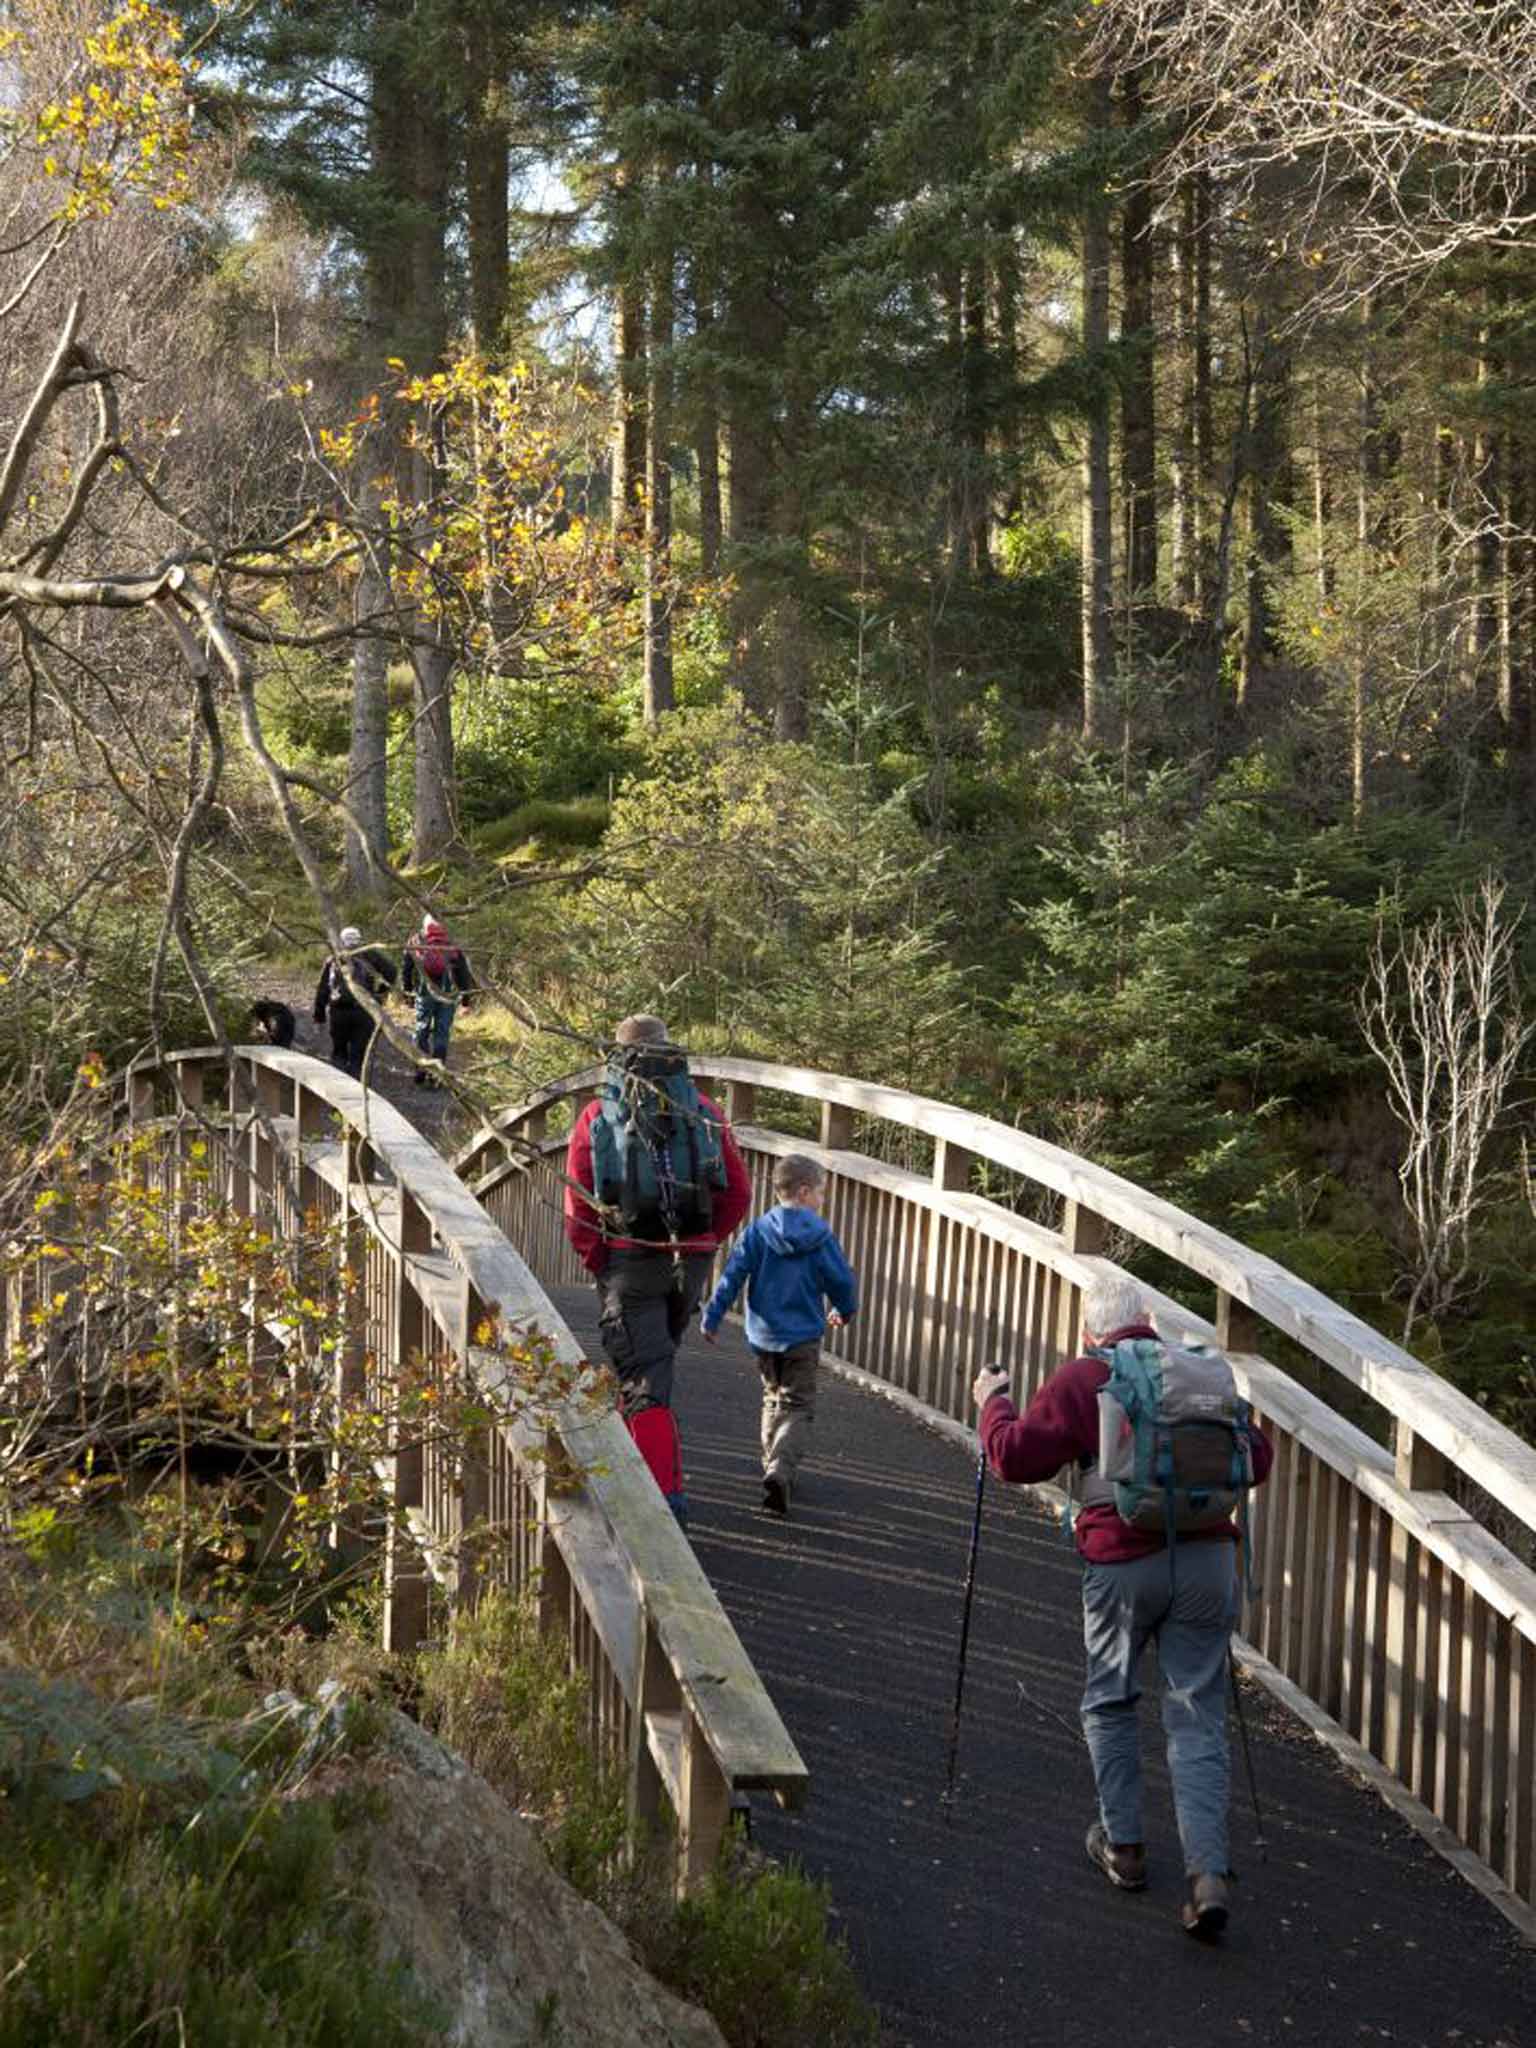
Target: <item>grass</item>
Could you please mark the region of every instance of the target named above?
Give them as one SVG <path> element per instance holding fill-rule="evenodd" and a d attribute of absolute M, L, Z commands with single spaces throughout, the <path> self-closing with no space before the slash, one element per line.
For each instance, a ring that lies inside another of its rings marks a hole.
<path fill-rule="evenodd" d="M 68 2041 L 75 2048 L 215 2042 L 228 2048 L 400 2048 L 441 2038 L 443 2028 L 404 1968 L 382 1961 L 366 1906 L 347 1889 L 348 1832 L 365 1810 L 355 1794 L 292 1798 L 300 1731 L 292 1718 L 261 1712 L 262 1687 L 238 1659 L 174 1617 L 157 1594 L 155 1565 L 117 1537 L 75 1543 L 64 1558 L 0 1548 L 0 2048 Z M 367 1728 L 366 1711 L 348 1726 L 349 1745 Z"/>
<path fill-rule="evenodd" d="M 605 798 L 593 796 L 562 800 L 536 799 L 474 830 L 470 837 L 477 852 L 488 858 L 508 858 L 529 848 L 535 858 L 548 851 L 594 846 L 601 840 L 609 821 L 610 806 Z"/>

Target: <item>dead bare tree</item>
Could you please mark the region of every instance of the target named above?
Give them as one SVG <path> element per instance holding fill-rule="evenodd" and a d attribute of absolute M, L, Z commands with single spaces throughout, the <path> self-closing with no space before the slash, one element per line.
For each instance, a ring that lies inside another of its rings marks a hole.
<path fill-rule="evenodd" d="M 1424 271 L 1471 247 L 1529 247 L 1536 238 L 1536 188 L 1529 171 L 1536 140 L 1536 37 L 1522 0 L 1423 0 L 1408 10 L 1391 0 L 1107 0 L 1098 16 L 1100 37 L 1120 68 L 1140 68 L 1147 102 L 1176 117 L 1178 165 L 1242 187 L 1270 166 L 1286 166 L 1296 177 L 1290 245 L 1332 290 L 1354 296 Z"/>
<path fill-rule="evenodd" d="M 1395 917 L 1384 915 L 1378 925 L 1357 1006 L 1362 1032 L 1386 1074 L 1389 1107 L 1407 1136 L 1398 1176 L 1414 1240 L 1414 1262 L 1405 1316 L 1404 1343 L 1421 1313 L 1435 1318 L 1455 1305 L 1470 1285 L 1472 1227 L 1492 1195 L 1488 1150 L 1507 1108 L 1509 1091 L 1536 1024 L 1523 1010 L 1516 952 L 1521 912 L 1505 915 L 1506 885 L 1490 875 L 1448 915 L 1437 912 L 1428 924 L 1409 934 Z"/>

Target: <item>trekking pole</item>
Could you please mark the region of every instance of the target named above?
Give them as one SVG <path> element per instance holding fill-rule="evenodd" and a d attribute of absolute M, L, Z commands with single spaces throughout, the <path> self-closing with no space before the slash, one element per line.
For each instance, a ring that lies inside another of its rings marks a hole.
<path fill-rule="evenodd" d="M 986 1452 L 983 1446 L 978 1455 L 974 1512 L 968 1554 L 956 1679 L 948 1752 L 946 1783 L 944 1798 L 947 1820 L 953 1795 L 965 1670 L 965 1665 L 980 1534 L 986 1466 Z"/>
<path fill-rule="evenodd" d="M 1267 1848 L 1252 1756 L 1246 1714 L 1237 1675 L 1235 1659 L 1229 1641 L 1228 1650 L 1229 1674 L 1238 1723 L 1255 1825 L 1255 1843 L 1260 1862 L 1267 1861 Z"/>

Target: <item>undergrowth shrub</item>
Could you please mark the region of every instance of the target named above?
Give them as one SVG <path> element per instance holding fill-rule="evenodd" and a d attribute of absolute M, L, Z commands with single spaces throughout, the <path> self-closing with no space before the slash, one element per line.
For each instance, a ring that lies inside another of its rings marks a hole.
<path fill-rule="evenodd" d="M 873 2048 L 879 2033 L 842 1944 L 828 1931 L 828 1892 L 796 1869 L 777 1867 L 738 1843 L 729 1846 L 717 1870 L 684 1902 L 673 1897 L 666 1843 L 636 1844 L 627 1839 L 621 1778 L 597 1764 L 586 1744 L 586 1682 L 569 1674 L 564 1646 L 540 1635 L 532 1605 L 493 1595 L 473 1615 L 459 1616 L 450 1645 L 422 1659 L 425 1715 L 441 1736 L 537 1823 L 557 1869 L 622 1925 L 649 1970 L 678 1994 L 708 2009 L 732 2048 Z"/>

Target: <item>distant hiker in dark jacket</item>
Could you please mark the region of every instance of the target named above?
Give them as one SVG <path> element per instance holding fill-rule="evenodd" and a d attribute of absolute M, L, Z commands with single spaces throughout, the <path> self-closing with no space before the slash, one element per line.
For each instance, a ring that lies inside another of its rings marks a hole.
<path fill-rule="evenodd" d="M 460 1005 L 469 1008 L 474 985 L 467 957 L 438 920 L 428 913 L 419 932 L 408 941 L 403 956 L 402 989 L 415 998 L 414 1037 L 419 1054 L 445 1066 L 455 1016 Z M 439 1077 L 418 1066 L 414 1076 L 416 1085 L 440 1086 Z"/>
<path fill-rule="evenodd" d="M 1080 1713 L 1098 1791 L 1099 1815 L 1087 1834 L 1087 1855 L 1115 1887 L 1137 1891 L 1147 1885 L 1137 1714 L 1137 1668 L 1145 1647 L 1154 1642 L 1164 1681 L 1163 1723 L 1187 1885 L 1181 1912 L 1184 1928 L 1202 1939 L 1219 1935 L 1228 1918 L 1228 1749 L 1226 1706 L 1229 1642 L 1238 1614 L 1237 1527 L 1229 1515 L 1177 1535 L 1171 1553 L 1165 1528 L 1136 1526 L 1124 1519 L 1112 1488 L 1084 1486 L 1094 1497 L 1076 1516 L 1073 1535 L 1084 1566 L 1082 1588 L 1087 1669 Z M 1085 1353 L 1063 1365 L 1041 1385 L 1021 1418 L 1008 1394 L 1008 1374 L 986 1367 L 974 1379 L 981 1442 L 993 1471 L 1006 1481 L 1039 1484 L 1062 1469 L 1096 1466 L 1101 1446 L 1100 1392 L 1109 1385 L 1116 1347 L 1159 1342 L 1143 1297 L 1134 1280 L 1114 1275 L 1090 1286 L 1081 1304 Z M 1250 1421 L 1247 1430 L 1253 1484 L 1267 1478 L 1274 1454 L 1266 1436 Z"/>
<path fill-rule="evenodd" d="M 668 1041 L 664 1023 L 654 1016 L 636 1015 L 618 1024 L 602 1092 L 578 1117 L 567 1146 L 564 1221 L 567 1238 L 598 1286 L 602 1346 L 619 1383 L 621 1408 L 631 1434 L 678 1519 L 686 1523 L 680 1442 L 671 1403 L 676 1351 L 702 1295 L 718 1244 L 734 1230 L 751 1204 L 750 1180 L 724 1113 L 689 1077 L 686 1052 Z"/>
<path fill-rule="evenodd" d="M 363 946 L 361 930 L 349 925 L 340 931 L 341 954 L 327 962 L 320 975 L 313 1006 L 314 1022 L 329 1024 L 332 1063 L 353 1078 L 361 1078 L 376 1026 L 356 993 L 361 989 L 381 1007 L 396 979 L 393 960 L 380 948 Z"/>
<path fill-rule="evenodd" d="M 763 1508 L 783 1516 L 808 1445 L 814 1420 L 821 1341 L 829 1322 L 838 1328 L 857 1311 L 857 1283 L 835 1236 L 821 1214 L 828 1179 L 822 1164 L 806 1155 L 790 1154 L 780 1160 L 773 1176 L 778 1205 L 747 1228 L 734 1249 L 702 1317 L 702 1333 L 710 1341 L 745 1285 L 745 1330 L 762 1378 Z"/>

